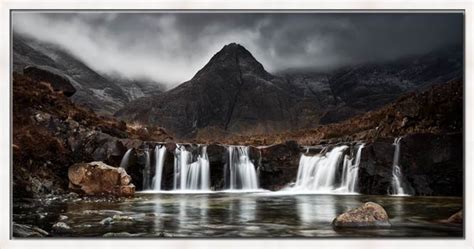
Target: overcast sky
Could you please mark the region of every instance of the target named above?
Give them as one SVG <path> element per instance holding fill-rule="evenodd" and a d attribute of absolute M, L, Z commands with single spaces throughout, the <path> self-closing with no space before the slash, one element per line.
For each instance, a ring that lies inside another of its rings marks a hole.
<path fill-rule="evenodd" d="M 435 14 L 343 13 L 252 13 L 116 13 L 112 12 L 74 13 L 53 13 L 15 12 L 12 19 L 14 31 L 31 36 L 40 40 L 57 44 L 81 59 L 90 67 L 103 73 L 116 74 L 131 78 L 147 78 L 170 85 L 175 85 L 190 79 L 217 52 L 226 44 L 233 42 L 239 43 L 246 47 L 267 70 L 274 73 L 282 70 L 308 68 L 324 71 L 346 65 L 376 61 L 384 61 L 414 54 L 425 53 L 442 46 L 453 44 L 463 44 L 463 15 L 442 13 Z"/>

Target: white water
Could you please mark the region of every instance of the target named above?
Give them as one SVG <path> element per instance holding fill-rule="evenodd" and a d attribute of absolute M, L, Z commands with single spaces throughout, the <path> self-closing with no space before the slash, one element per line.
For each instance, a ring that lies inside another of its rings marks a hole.
<path fill-rule="evenodd" d="M 399 166 L 400 148 L 400 142 L 402 138 L 403 137 L 398 137 L 400 138 L 395 138 L 393 145 L 395 146 L 395 149 L 393 158 L 393 162 L 392 167 L 393 165 L 392 172 L 392 195 L 397 195 L 402 196 L 407 195 L 407 194 L 402 185 L 402 175 L 401 170 Z"/>
<path fill-rule="evenodd" d="M 361 159 L 362 149 L 364 148 L 364 144 L 360 144 L 358 148 L 355 159 L 351 158 L 347 155 L 345 155 L 344 159 L 342 175 L 341 184 L 340 188 L 336 191 L 346 193 L 356 193 L 357 180 L 358 176 L 359 167 Z"/>
<path fill-rule="evenodd" d="M 150 155 L 148 149 L 144 151 L 145 155 L 145 160 L 146 158 L 145 165 L 145 166 L 143 170 L 143 184 L 142 188 L 145 189 L 149 189 L 151 188 L 150 179 Z"/>
<path fill-rule="evenodd" d="M 210 179 L 209 162 L 207 152 L 207 147 L 203 146 L 201 149 L 201 153 L 198 157 L 196 162 L 192 162 L 192 154 L 183 146 L 178 146 L 175 151 L 174 176 L 173 189 L 181 191 L 195 190 L 208 191 L 210 188 Z"/>
<path fill-rule="evenodd" d="M 338 168 L 343 158 L 343 153 L 349 146 L 344 145 L 333 148 L 330 152 L 323 155 L 319 154 L 320 155 L 309 156 L 303 155 L 301 156 L 295 185 L 290 191 L 307 191 L 321 193 L 333 193 L 336 189 L 335 181 Z"/>
<path fill-rule="evenodd" d="M 228 148 L 229 162 L 225 170 L 226 170 L 225 174 L 228 178 L 228 182 L 227 186 L 228 190 L 256 190 L 259 188 L 258 184 L 258 180 L 254 164 L 250 161 L 249 154 L 249 147 L 245 146 L 229 146 Z"/>
<path fill-rule="evenodd" d="M 164 145 L 160 147 L 157 145 L 155 148 L 155 176 L 153 177 L 152 188 L 152 189 L 156 191 L 160 191 L 161 190 L 161 186 L 162 176 L 165 158 L 166 152 L 166 148 Z"/>
<path fill-rule="evenodd" d="M 124 155 L 121 161 L 120 166 L 122 168 L 126 170 L 128 167 L 130 154 L 131 154 L 132 149 L 128 149 Z"/>

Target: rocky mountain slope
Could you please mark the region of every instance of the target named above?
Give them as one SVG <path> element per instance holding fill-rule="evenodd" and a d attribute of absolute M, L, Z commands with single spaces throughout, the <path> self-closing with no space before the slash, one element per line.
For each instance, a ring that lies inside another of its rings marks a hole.
<path fill-rule="evenodd" d="M 298 118 L 305 116 L 293 111 L 298 104 L 288 90 L 290 86 L 283 78 L 276 77 L 266 72 L 262 65 L 243 47 L 235 43 L 227 45 L 208 62 L 192 79 L 169 91 L 152 97 L 140 99 L 131 103 L 116 113 L 117 116 L 131 121 L 137 121 L 144 123 L 161 124 L 172 132 L 182 137 L 194 137 L 204 134 L 228 133 L 251 134 L 285 130 L 298 122 Z M 316 107 L 308 110 L 318 110 Z"/>
<path fill-rule="evenodd" d="M 121 159 L 126 150 L 126 145 L 149 139 L 163 141 L 172 139 L 164 130 L 158 127 L 140 127 L 128 125 L 122 121 L 118 121 L 112 118 L 98 115 L 88 109 L 75 104 L 63 94 L 62 88 L 57 84 L 68 84 L 65 78 L 53 84 L 50 80 L 56 80 L 62 76 L 46 78 L 36 78 L 39 74 L 33 74 L 29 77 L 14 73 L 13 78 L 13 168 L 13 189 L 15 197 L 28 196 L 39 194 L 57 193 L 67 189 L 67 168 L 75 162 L 103 161 L 115 165 L 119 165 Z"/>
<path fill-rule="evenodd" d="M 209 139 L 221 139 L 238 135 L 271 134 L 313 128 L 323 124 L 335 123 L 376 108 L 391 102 L 404 93 L 426 88 L 434 84 L 462 78 L 462 49 L 458 47 L 451 47 L 420 56 L 415 56 L 381 64 L 368 64 L 345 68 L 326 74 L 310 72 L 286 72 L 277 76 L 269 73 L 243 46 L 233 43 L 226 46 L 220 51 L 190 80 L 169 91 L 133 101 L 116 113 L 117 118 L 147 124 L 158 124 L 165 127 L 177 137 L 185 139 L 193 138 L 203 142 Z"/>
<path fill-rule="evenodd" d="M 460 80 L 453 80 L 443 84 L 437 84 L 422 92 L 417 93 L 415 92 L 405 94 L 394 102 L 384 106 L 376 110 L 368 112 L 338 123 L 330 124 L 311 129 L 306 129 L 278 134 L 272 135 L 235 136 L 227 140 L 228 143 L 243 143 L 255 145 L 264 145 L 284 142 L 290 140 L 296 141 L 300 144 L 311 145 L 326 143 L 333 143 L 358 140 L 369 141 L 379 138 L 394 137 L 401 136 L 406 134 L 425 133 L 440 134 L 461 133 L 463 125 L 463 82 Z"/>
<path fill-rule="evenodd" d="M 88 107 L 97 112 L 103 114 L 112 114 L 123 106 L 128 102 L 137 98 L 147 96 L 160 91 L 163 87 L 154 82 L 127 80 L 102 74 L 93 70 L 67 51 L 55 45 L 42 42 L 13 32 L 13 70 L 21 74 L 26 66 L 36 66 L 46 69 L 69 79 L 77 90 L 77 92 L 72 99 L 75 103 Z"/>

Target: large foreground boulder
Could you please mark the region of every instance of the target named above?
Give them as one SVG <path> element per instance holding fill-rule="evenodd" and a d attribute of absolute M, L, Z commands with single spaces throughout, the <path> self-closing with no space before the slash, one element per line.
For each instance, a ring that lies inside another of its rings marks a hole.
<path fill-rule="evenodd" d="M 45 82 L 50 84 L 54 91 L 61 91 L 64 95 L 69 97 L 73 95 L 76 91 L 74 87 L 66 77 L 52 72 L 44 68 L 37 67 L 33 66 L 28 66 L 24 68 L 23 73 L 30 78 L 39 82 Z"/>
<path fill-rule="evenodd" d="M 102 162 L 92 162 L 88 163 L 78 163 L 71 166 L 68 171 L 69 185 L 71 190 L 88 195 L 103 195 L 126 196 L 132 196 L 135 192 L 135 186 L 131 182 L 131 178 L 123 168 L 116 168 L 108 165 Z"/>
<path fill-rule="evenodd" d="M 372 202 L 368 202 L 355 209 L 350 210 L 336 217 L 333 221 L 333 226 L 336 228 L 352 227 L 367 228 L 372 228 L 387 227 L 391 226 L 388 216 L 386 212 L 383 207 L 378 204 Z"/>

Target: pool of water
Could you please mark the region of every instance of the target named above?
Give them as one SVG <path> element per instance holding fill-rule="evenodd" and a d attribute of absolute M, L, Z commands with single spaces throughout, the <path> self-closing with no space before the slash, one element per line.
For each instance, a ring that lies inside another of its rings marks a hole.
<path fill-rule="evenodd" d="M 104 236 L 127 237 L 158 237 L 162 238 L 175 237 L 209 238 L 228 237 L 314 237 L 318 238 L 335 237 L 432 237 L 463 237 L 463 225 L 451 225 L 440 222 L 461 209 L 463 204 L 462 198 L 450 197 L 371 196 L 361 195 L 319 195 L 311 194 L 289 195 L 272 192 L 248 193 L 228 193 L 185 193 L 181 194 L 157 193 L 138 193 L 134 198 L 126 199 L 65 198 L 55 197 L 38 200 L 26 199 L 14 200 L 13 209 L 13 221 L 20 224 L 35 225 L 49 232 L 51 236 L 66 237 L 100 237 Z M 339 214 L 356 207 L 367 201 L 377 202 L 385 208 L 390 218 L 391 227 L 382 229 L 333 229 L 331 222 Z M 52 225 L 60 220 L 70 226 L 70 230 L 58 232 L 51 231 Z"/>

